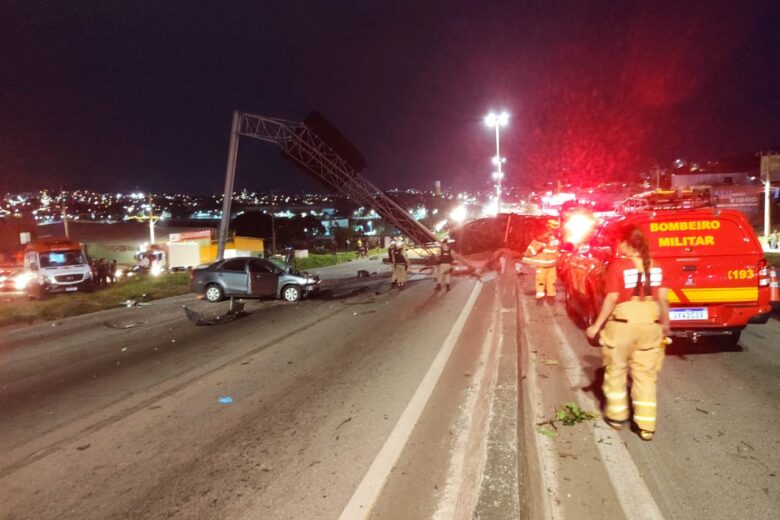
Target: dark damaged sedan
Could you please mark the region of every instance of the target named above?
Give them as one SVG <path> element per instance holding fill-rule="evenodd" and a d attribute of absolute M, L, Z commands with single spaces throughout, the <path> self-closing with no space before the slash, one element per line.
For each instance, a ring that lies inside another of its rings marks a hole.
<path fill-rule="evenodd" d="M 292 302 L 297 301 L 305 295 L 318 290 L 320 285 L 319 276 L 287 269 L 265 259 L 250 257 L 237 257 L 221 260 L 207 266 L 192 269 L 191 274 L 191 290 L 196 293 L 203 294 L 208 302 L 218 302 L 227 297 L 249 297 L 256 298 L 273 297 Z"/>

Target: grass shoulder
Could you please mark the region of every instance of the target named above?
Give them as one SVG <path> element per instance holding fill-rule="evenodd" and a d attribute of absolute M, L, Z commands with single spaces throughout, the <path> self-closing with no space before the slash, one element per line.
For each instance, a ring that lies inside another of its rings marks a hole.
<path fill-rule="evenodd" d="M 189 277 L 187 273 L 170 273 L 157 277 L 148 277 L 123 280 L 111 286 L 98 289 L 90 293 L 58 294 L 49 296 L 42 300 L 34 301 L 18 298 L 10 301 L 0 302 L 0 327 L 12 325 L 25 324 L 61 319 L 119 307 L 127 300 L 139 297 L 144 293 L 154 300 L 189 293 Z"/>

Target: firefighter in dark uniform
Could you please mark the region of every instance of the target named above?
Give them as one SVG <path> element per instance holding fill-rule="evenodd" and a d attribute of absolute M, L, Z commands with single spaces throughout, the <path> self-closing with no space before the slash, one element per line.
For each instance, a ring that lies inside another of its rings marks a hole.
<path fill-rule="evenodd" d="M 537 300 L 542 300 L 545 296 L 554 297 L 556 293 L 555 289 L 555 285 L 557 278 L 557 265 L 560 243 L 556 235 L 556 231 L 559 227 L 558 221 L 550 219 L 547 223 L 547 231 L 541 236 L 533 240 L 526 250 L 522 262 L 536 268 L 535 278 L 536 296 Z"/>
<path fill-rule="evenodd" d="M 621 230 L 617 247 L 619 254 L 616 259 L 609 267 L 605 276 L 605 299 L 595 323 L 586 329 L 586 335 L 592 339 L 599 333 L 605 371 L 603 388 L 606 398 L 605 421 L 614 428 L 620 429 L 629 418 L 629 403 L 627 391 L 627 376 L 630 370 L 632 380 L 631 401 L 633 408 L 633 419 L 643 440 L 652 440 L 656 427 L 657 408 L 656 389 L 657 376 L 662 366 L 669 329 L 667 290 L 663 286 L 663 271 L 658 267 L 652 266 L 647 239 L 640 229 L 630 226 Z"/>
<path fill-rule="evenodd" d="M 437 282 L 435 288 L 438 292 L 444 282 L 446 286 L 446 290 L 450 291 L 450 275 L 452 268 L 453 261 L 452 250 L 448 239 L 444 238 L 441 243 L 440 252 L 438 256 L 437 277 Z"/>
<path fill-rule="evenodd" d="M 400 290 L 405 286 L 407 271 L 408 266 L 406 258 L 403 251 L 403 247 L 398 245 L 395 241 L 391 241 L 390 247 L 388 253 L 392 267 L 393 267 L 391 281 L 391 286 L 397 286 Z"/>

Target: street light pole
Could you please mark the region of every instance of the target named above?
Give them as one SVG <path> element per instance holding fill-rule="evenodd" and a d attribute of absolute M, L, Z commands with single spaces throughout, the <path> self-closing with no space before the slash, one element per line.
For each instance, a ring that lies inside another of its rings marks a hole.
<path fill-rule="evenodd" d="M 501 197 L 501 183 L 503 175 L 502 168 L 502 164 L 505 160 L 501 158 L 500 151 L 500 127 L 508 124 L 509 115 L 505 110 L 498 114 L 492 112 L 487 115 L 484 120 L 486 125 L 495 128 L 496 144 L 496 157 L 494 158 L 494 162 L 497 166 L 497 171 L 493 175 L 496 180 L 496 205 L 497 215 L 500 211 Z"/>
<path fill-rule="evenodd" d="M 497 214 L 500 213 L 501 190 L 502 172 L 500 149 L 500 124 L 495 124 L 496 144 L 497 169 L 496 196 L 496 200 Z"/>

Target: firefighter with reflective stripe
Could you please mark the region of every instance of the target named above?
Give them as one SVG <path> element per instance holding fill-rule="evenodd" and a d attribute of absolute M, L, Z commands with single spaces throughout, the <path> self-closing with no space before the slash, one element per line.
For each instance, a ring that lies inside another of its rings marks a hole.
<path fill-rule="evenodd" d="M 451 246 L 448 239 L 446 238 L 441 241 L 440 253 L 437 258 L 438 262 L 437 273 L 437 282 L 435 288 L 438 291 L 441 287 L 442 283 L 446 284 L 446 290 L 450 291 L 450 274 L 452 269 L 453 259 Z"/>
<path fill-rule="evenodd" d="M 393 268 L 391 280 L 391 286 L 396 286 L 401 290 L 404 286 L 406 281 L 407 269 L 408 267 L 406 258 L 404 254 L 403 247 L 398 245 L 395 241 L 391 241 L 388 253 Z"/>
<path fill-rule="evenodd" d="M 541 236 L 531 242 L 526 251 L 523 258 L 523 263 L 532 266 L 536 268 L 535 279 L 536 297 L 539 301 L 546 296 L 555 297 L 555 285 L 557 277 L 557 265 L 560 243 L 555 233 L 559 226 L 558 221 L 550 219 L 547 223 L 548 230 Z"/>
<path fill-rule="evenodd" d="M 627 392 L 627 376 L 630 370 L 632 380 L 631 401 L 633 408 L 633 419 L 643 440 L 651 440 L 656 429 L 657 404 L 656 393 L 656 381 L 663 362 L 669 331 L 667 291 L 663 286 L 663 274 L 660 268 L 652 266 L 647 239 L 641 230 L 631 225 L 621 230 L 617 249 L 620 254 L 607 270 L 605 277 L 605 299 L 595 323 L 586 329 L 586 335 L 592 340 L 599 331 L 605 372 L 603 389 L 606 397 L 605 421 L 614 428 L 619 430 L 629 418 L 629 402 Z"/>

